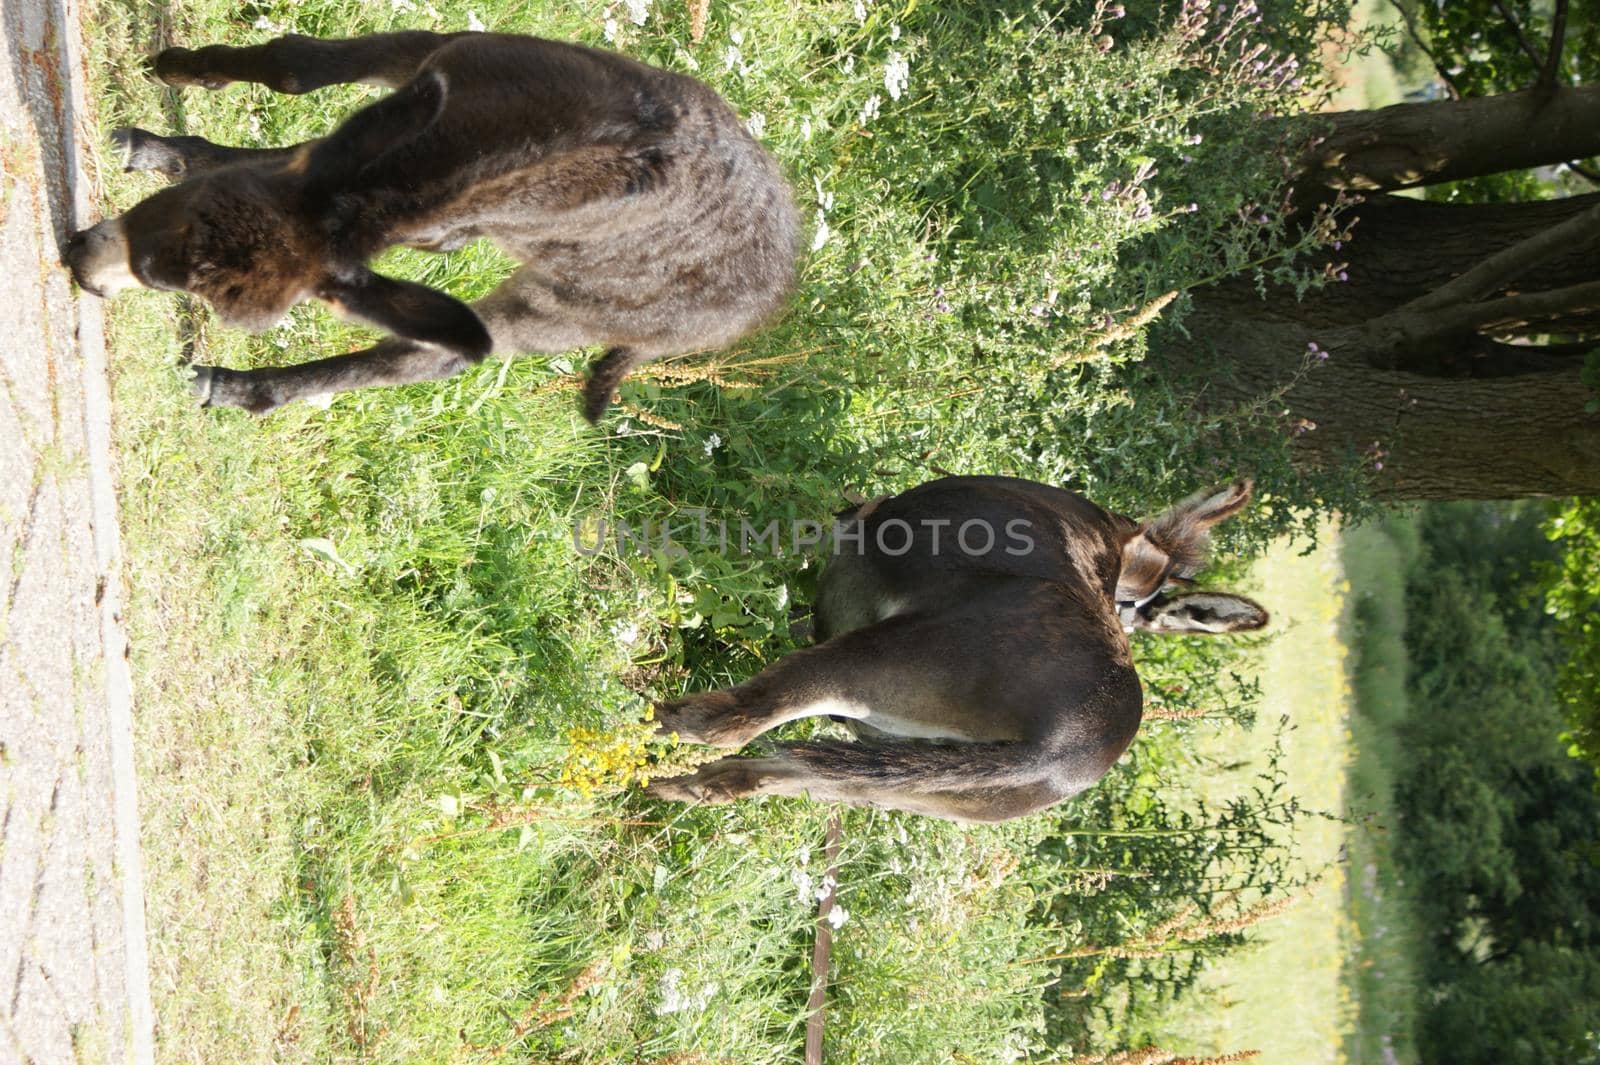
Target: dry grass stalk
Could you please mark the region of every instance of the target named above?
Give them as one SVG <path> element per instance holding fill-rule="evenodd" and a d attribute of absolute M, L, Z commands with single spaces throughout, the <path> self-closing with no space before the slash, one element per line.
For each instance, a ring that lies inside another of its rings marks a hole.
<path fill-rule="evenodd" d="M 711 354 L 696 352 L 651 363 L 633 372 L 629 380 L 652 380 L 669 387 L 705 382 L 733 390 L 760 388 L 783 368 L 800 362 L 821 349 L 813 348 L 764 357 L 751 357 L 747 349 Z M 530 394 L 541 395 L 565 389 L 580 389 L 587 377 L 583 372 L 557 375 L 529 389 Z"/>
<path fill-rule="evenodd" d="M 1144 720 L 1192 720 L 1207 717 L 1211 712 L 1203 708 L 1172 709 L 1161 706 L 1146 706 L 1143 711 Z"/>
<path fill-rule="evenodd" d="M 1134 337 L 1146 326 L 1156 319 L 1162 312 L 1179 294 L 1175 289 L 1164 293 L 1120 321 L 1114 321 L 1098 332 L 1090 334 L 1086 339 L 1086 345 L 1059 355 L 1049 365 L 1052 370 L 1069 363 L 1086 361 L 1097 356 L 1101 350 L 1115 343 Z"/>
<path fill-rule="evenodd" d="M 1213 1057 L 1200 1058 L 1185 1056 L 1156 1047 L 1146 1047 L 1141 1049 L 1119 1051 L 1108 1054 L 1096 1054 L 1082 1055 L 1060 1061 L 1055 1065 L 1230 1065 L 1257 1057 L 1261 1053 L 1257 1050 L 1240 1051 Z"/>
<path fill-rule="evenodd" d="M 571 1016 L 574 1012 L 573 1004 L 578 997 L 598 982 L 607 965 L 606 959 L 597 959 L 580 972 L 569 986 L 551 1001 L 554 992 L 546 992 L 538 997 L 513 1024 L 511 1032 L 505 1040 L 497 1044 L 480 1044 L 464 1043 L 463 1051 L 485 1054 L 492 1058 L 500 1057 L 531 1033 Z"/>
<path fill-rule="evenodd" d="M 368 945 L 357 923 L 353 896 L 346 894 L 332 917 L 338 953 L 345 967 L 354 973 L 364 958 L 366 970 L 364 980 L 344 979 L 342 988 L 347 1014 L 347 1031 L 363 1056 L 370 1056 L 372 1046 L 384 1036 L 385 1030 L 371 1031 L 369 1019 L 372 1001 L 375 997 L 379 979 L 375 950 Z"/>
<path fill-rule="evenodd" d="M 1061 953 L 1024 959 L 1028 963 L 1100 956 L 1122 959 L 1152 958 L 1181 949 L 1216 936 L 1240 932 L 1281 913 L 1295 902 L 1307 896 L 1315 885 L 1315 881 L 1297 894 L 1265 898 L 1248 907 L 1238 908 L 1239 889 L 1223 895 L 1213 915 L 1201 915 L 1193 902 L 1187 903 L 1172 914 L 1140 935 L 1121 944 L 1083 946 Z M 1233 910 L 1231 916 L 1226 912 L 1231 906 Z"/>
<path fill-rule="evenodd" d="M 699 43 L 704 37 L 709 10 L 710 0 L 689 0 L 690 28 L 690 37 L 692 42 Z"/>

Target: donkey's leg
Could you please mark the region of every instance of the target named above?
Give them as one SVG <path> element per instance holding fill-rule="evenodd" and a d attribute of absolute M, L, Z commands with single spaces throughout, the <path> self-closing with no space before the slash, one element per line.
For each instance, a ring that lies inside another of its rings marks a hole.
<path fill-rule="evenodd" d="M 457 352 L 392 336 L 365 350 L 290 366 L 240 370 L 196 365 L 193 388 L 203 407 L 238 407 L 261 415 L 296 400 L 318 398 L 344 391 L 368 387 L 399 385 L 450 377 L 473 365 L 474 361 Z"/>
<path fill-rule="evenodd" d="M 992 676 L 981 655 L 975 655 L 963 628 L 937 616 L 910 614 L 888 618 L 786 656 L 746 682 L 727 689 L 692 694 L 657 707 L 658 729 L 663 735 L 675 733 L 683 740 L 736 749 L 769 729 L 803 717 L 825 715 L 861 720 L 880 731 L 904 737 L 983 741 L 1024 738 L 1028 723 L 1008 713 L 1011 701 L 1004 690 L 1005 678 Z M 982 715 L 963 711 L 967 706 L 984 706 Z"/>
<path fill-rule="evenodd" d="M 776 795 L 891 809 L 960 821 L 998 821 L 1029 814 L 1061 800 L 1068 792 L 1050 782 L 1048 766 L 1040 748 L 1030 744 L 934 744 L 906 741 L 880 744 L 798 744 L 781 746 L 775 758 L 725 758 L 701 767 L 692 775 L 653 782 L 646 790 L 653 798 L 715 804 L 761 796 Z"/>
<path fill-rule="evenodd" d="M 163 136 L 133 127 L 121 127 L 112 131 L 111 139 L 123 154 L 124 171 L 155 171 L 175 180 L 181 180 L 210 169 L 239 162 L 263 162 L 286 161 L 304 146 L 299 145 L 277 148 L 244 148 L 219 145 L 197 136 Z"/>
<path fill-rule="evenodd" d="M 391 336 L 370 348 L 292 366 L 239 370 L 197 365 L 194 388 L 203 406 L 231 406 L 263 414 L 290 402 L 366 387 L 400 385 L 450 377 L 481 361 L 444 345 Z M 507 356 L 521 352 L 559 352 L 593 343 L 593 339 L 579 326 L 554 317 L 554 305 L 547 294 L 522 284 L 520 275 L 515 275 L 471 308 L 472 317 L 488 331 L 493 351 Z M 456 306 L 464 315 L 468 309 L 441 293 L 431 293 L 438 297 L 434 314 Z M 431 292 L 419 286 L 378 281 L 421 298 Z M 348 306 L 361 317 L 385 325 L 378 308 L 365 312 L 359 307 Z"/>
<path fill-rule="evenodd" d="M 441 34 L 422 31 L 402 31 L 341 40 L 325 40 L 292 34 L 260 45 L 239 47 L 215 44 L 196 48 L 170 47 L 155 55 L 153 62 L 155 76 L 175 87 L 196 86 L 215 89 L 236 81 L 261 83 L 281 93 L 301 94 L 332 84 L 357 82 L 395 88 L 409 81 L 429 55 L 458 34 Z"/>

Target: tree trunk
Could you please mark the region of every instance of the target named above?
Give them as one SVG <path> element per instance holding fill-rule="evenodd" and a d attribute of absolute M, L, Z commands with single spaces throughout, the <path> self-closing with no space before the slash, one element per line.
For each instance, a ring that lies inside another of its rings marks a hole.
<path fill-rule="evenodd" d="M 1251 279 L 1232 278 L 1197 292 L 1184 328 L 1204 346 L 1228 356 L 1220 377 L 1195 354 L 1193 342 L 1152 338 L 1151 360 L 1181 372 L 1206 372 L 1209 405 L 1244 404 L 1287 388 L 1272 412 L 1290 411 L 1281 424 L 1292 437 L 1298 463 L 1315 467 L 1359 460 L 1369 472 L 1375 493 L 1391 499 L 1485 499 L 1600 494 L 1600 417 L 1583 409 L 1596 394 L 1578 379 L 1587 345 L 1509 345 L 1469 330 L 1446 338 L 1445 350 L 1414 350 L 1372 326 L 1380 320 L 1406 322 L 1409 316 L 1396 310 L 1464 274 L 1487 258 L 1600 204 L 1600 195 L 1529 204 L 1442 205 L 1396 197 L 1379 197 L 1357 209 L 1361 219 L 1352 241 L 1329 255 L 1346 264 L 1350 279 L 1310 293 L 1299 303 L 1286 291 L 1260 298 Z M 1545 292 L 1600 280 L 1600 254 L 1575 248 L 1543 261 L 1503 289 Z M 1313 342 L 1330 353 L 1324 361 L 1307 352 Z"/>
<path fill-rule="evenodd" d="M 1305 120 L 1318 137 L 1302 154 L 1302 182 L 1333 189 L 1364 190 L 1402 189 L 1580 159 L 1600 154 L 1600 86 L 1560 89 L 1550 96 L 1536 90 L 1444 102 L 1394 105 L 1374 111 L 1341 112 Z"/>

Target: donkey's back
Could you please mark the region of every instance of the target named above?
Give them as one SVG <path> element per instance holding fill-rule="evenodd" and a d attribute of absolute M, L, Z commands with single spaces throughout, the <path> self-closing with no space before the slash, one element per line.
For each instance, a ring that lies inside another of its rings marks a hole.
<path fill-rule="evenodd" d="M 775 163 L 716 92 L 691 78 L 597 49 L 524 36 L 410 32 L 338 41 L 289 36 L 260 45 L 167 49 L 154 60 L 157 76 L 176 86 L 252 81 L 297 94 L 338 82 L 365 82 L 396 90 L 350 116 L 325 138 L 276 149 L 243 149 L 128 129 L 116 132 L 130 169 L 160 170 L 181 183 L 74 237 L 66 258 L 84 288 L 103 295 L 132 284 L 185 290 L 207 299 L 226 320 L 259 329 L 304 298 L 316 297 L 393 334 L 374 349 L 291 367 L 243 371 L 197 366 L 203 402 L 265 412 L 292 400 L 371 385 L 392 385 L 449 376 L 497 351 L 555 353 L 593 345 L 608 349 L 592 368 L 584 410 L 596 418 L 628 370 L 653 358 L 726 346 L 775 315 L 793 284 L 800 227 L 789 189 Z M 396 243 L 445 252 L 478 237 L 488 237 L 523 264 L 498 290 L 469 308 L 442 292 L 377 276 L 365 264 Z"/>
<path fill-rule="evenodd" d="M 1266 623 L 1266 612 L 1249 600 L 1220 593 L 1165 594 L 1188 579 L 1204 555 L 1207 529 L 1245 506 L 1251 490 L 1247 482 L 1200 493 L 1144 524 L 1112 513 L 1070 492 L 1009 477 L 950 477 L 867 503 L 842 516 L 834 552 L 819 581 L 818 645 L 787 656 L 740 686 L 675 699 L 657 709 L 661 729 L 697 741 L 735 748 L 784 721 L 823 714 L 847 720 L 862 739 L 855 744 L 824 741 L 780 745 L 772 758 L 722 759 L 689 776 L 651 784 L 655 795 L 708 802 L 760 795 L 796 795 L 905 810 L 960 820 L 1002 820 L 1040 810 L 1095 783 L 1137 734 L 1143 704 L 1126 631 L 1217 632 L 1250 630 Z"/>

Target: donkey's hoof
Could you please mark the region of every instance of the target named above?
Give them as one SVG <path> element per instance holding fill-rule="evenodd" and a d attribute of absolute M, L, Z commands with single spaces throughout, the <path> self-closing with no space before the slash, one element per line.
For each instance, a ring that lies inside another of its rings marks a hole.
<path fill-rule="evenodd" d="M 189 369 L 190 381 L 190 389 L 197 399 L 201 407 L 211 407 L 215 383 L 215 368 L 203 365 L 191 365 Z"/>
<path fill-rule="evenodd" d="M 170 86 L 181 88 L 194 86 L 210 89 L 217 89 L 229 84 L 231 80 L 218 74 L 205 72 L 199 57 L 201 51 L 175 46 L 163 50 L 155 55 L 150 62 L 151 70 L 157 78 Z"/>
<path fill-rule="evenodd" d="M 149 171 L 158 172 L 170 177 L 179 177 L 185 172 L 184 159 L 169 147 L 162 137 L 134 127 L 119 127 L 111 132 L 110 139 L 121 155 L 124 172 Z"/>
<path fill-rule="evenodd" d="M 676 736 L 679 741 L 728 748 L 740 748 L 750 738 L 748 724 L 737 711 L 737 699 L 726 690 L 699 693 L 660 704 L 655 708 L 656 735 L 661 738 Z"/>
<path fill-rule="evenodd" d="M 652 781 L 644 790 L 648 796 L 662 800 L 716 805 L 729 803 L 754 794 L 756 790 L 755 776 L 740 759 L 725 759 L 703 767 L 691 775 Z"/>

